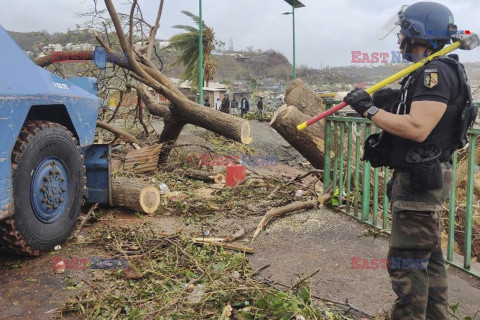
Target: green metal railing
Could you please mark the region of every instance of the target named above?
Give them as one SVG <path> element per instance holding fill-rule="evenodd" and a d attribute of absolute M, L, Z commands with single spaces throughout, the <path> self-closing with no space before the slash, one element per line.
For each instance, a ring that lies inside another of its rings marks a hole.
<path fill-rule="evenodd" d="M 371 168 L 370 163 L 360 160 L 363 150 L 363 143 L 373 130 L 379 131 L 371 121 L 363 118 L 336 116 L 331 116 L 326 118 L 325 127 L 325 165 L 324 184 L 325 188 L 332 187 L 332 195 L 338 190 L 339 198 L 339 210 L 351 216 L 372 227 L 389 232 L 391 223 L 391 213 L 389 213 L 389 201 L 386 195 L 388 181 L 391 177 L 391 171 L 387 168 Z M 468 153 L 463 156 L 468 158 L 468 177 L 466 186 L 465 217 L 463 228 L 456 219 L 457 199 L 457 152 L 454 153 L 452 166 L 453 180 L 450 199 L 447 205 L 448 211 L 448 218 L 445 223 L 447 234 L 447 246 L 446 259 L 448 263 L 463 270 L 472 275 L 480 278 L 480 272 L 472 269 L 471 265 L 472 243 L 472 232 L 474 212 L 474 175 L 477 164 L 475 158 L 476 140 L 480 133 L 480 129 L 470 129 L 469 134 L 469 144 L 467 148 Z M 463 264 L 459 258 L 459 252 L 455 253 L 455 238 L 463 237 L 464 247 L 462 251 Z M 326 101 L 326 107 L 330 108 L 338 103 L 338 101 Z"/>

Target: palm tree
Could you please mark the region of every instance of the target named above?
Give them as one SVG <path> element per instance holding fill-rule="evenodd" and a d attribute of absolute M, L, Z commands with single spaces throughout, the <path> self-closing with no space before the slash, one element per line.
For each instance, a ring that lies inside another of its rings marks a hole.
<path fill-rule="evenodd" d="M 199 88 L 198 77 L 198 68 L 199 48 L 198 44 L 199 34 L 199 28 L 187 25 L 176 25 L 172 28 L 184 30 L 186 32 L 175 35 L 170 40 L 170 44 L 164 49 L 176 49 L 180 54 L 176 59 L 172 65 L 177 65 L 182 64 L 185 69 L 181 76 L 183 80 L 191 81 L 192 88 L 193 87 Z M 209 81 L 213 80 L 214 75 L 217 67 L 217 62 L 213 60 L 211 55 L 213 50 L 215 49 L 215 35 L 213 29 L 207 26 L 203 22 L 203 41 L 204 63 L 203 67 L 204 71 L 204 79 L 208 85 Z M 198 27 L 200 25 L 199 17 L 188 11 L 181 11 L 193 20 Z"/>

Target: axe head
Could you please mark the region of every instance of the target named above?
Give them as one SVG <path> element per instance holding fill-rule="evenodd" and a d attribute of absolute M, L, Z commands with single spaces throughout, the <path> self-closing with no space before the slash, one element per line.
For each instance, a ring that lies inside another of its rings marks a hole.
<path fill-rule="evenodd" d="M 452 38 L 454 42 L 459 41 L 461 42 L 461 46 L 460 49 L 465 50 L 472 50 L 479 46 L 480 46 L 480 40 L 478 35 L 474 33 L 469 33 L 471 34 L 457 34 L 452 37 Z"/>

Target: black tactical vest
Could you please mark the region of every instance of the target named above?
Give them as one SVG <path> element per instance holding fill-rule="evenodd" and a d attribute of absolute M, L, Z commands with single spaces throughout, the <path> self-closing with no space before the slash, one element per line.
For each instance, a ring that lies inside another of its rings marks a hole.
<path fill-rule="evenodd" d="M 463 127 L 462 122 L 468 121 L 462 118 L 467 104 L 472 107 L 470 89 L 463 66 L 459 63 L 457 55 L 449 55 L 451 56 L 437 58 L 434 60 L 444 62 L 457 76 L 458 81 L 455 89 L 458 93 L 451 96 L 447 104 L 447 109 L 437 125 L 422 144 L 436 144 L 441 150 L 441 154 L 439 160 L 443 162 L 451 161 L 451 156 L 456 149 L 465 145 L 466 141 L 466 129 L 464 134 L 459 133 L 460 128 Z M 408 151 L 420 143 L 392 135 L 391 142 L 390 155 L 388 165 L 395 169 L 405 169 L 409 167 L 406 157 Z M 426 65 L 407 77 L 402 82 L 402 90 L 403 100 L 397 107 L 397 113 L 404 114 L 409 114 L 416 81 L 421 79 L 417 79 L 428 65 L 428 62 Z M 472 120 L 470 119 L 466 125 L 470 128 Z M 465 136 L 464 142 L 458 141 L 461 140 L 460 135 Z M 477 111 L 475 109 L 475 117 Z"/>

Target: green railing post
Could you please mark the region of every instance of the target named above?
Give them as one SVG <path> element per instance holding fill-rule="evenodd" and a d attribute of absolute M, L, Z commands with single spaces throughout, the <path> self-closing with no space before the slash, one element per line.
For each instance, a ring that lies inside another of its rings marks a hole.
<path fill-rule="evenodd" d="M 345 127 L 345 123 L 341 122 L 340 125 L 340 138 L 339 153 L 340 151 L 339 160 L 340 164 L 339 165 L 339 180 L 338 184 L 339 192 L 339 206 L 341 206 L 343 202 L 342 200 L 343 198 L 343 192 L 344 164 L 344 145 Z"/>
<path fill-rule="evenodd" d="M 331 121 L 327 119 L 326 118 L 325 127 L 325 148 L 324 175 L 324 190 L 326 190 L 330 185 L 330 161 L 331 139 Z M 327 106 L 327 110 L 328 108 L 330 106 Z"/>
<path fill-rule="evenodd" d="M 378 187 L 379 185 L 379 170 L 378 168 L 374 168 L 374 177 L 373 196 L 373 209 L 372 222 L 373 226 L 377 227 L 378 223 L 378 213 L 379 193 Z"/>
<path fill-rule="evenodd" d="M 362 196 L 362 202 L 361 221 L 367 221 L 369 216 L 370 194 L 370 163 L 364 160 L 363 165 L 363 169 Z M 366 123 L 364 127 L 364 135 L 363 140 L 365 141 L 367 137 L 371 134 L 371 123 Z"/>
<path fill-rule="evenodd" d="M 353 124 L 350 122 L 348 124 L 347 151 L 347 167 L 346 194 L 346 209 L 347 213 L 350 213 L 351 205 L 350 199 L 351 191 L 351 166 L 352 146 Z"/>
<path fill-rule="evenodd" d="M 384 176 L 384 191 L 383 208 L 382 227 L 383 230 L 387 229 L 388 225 L 388 213 L 389 201 L 387 195 L 387 185 L 390 179 L 390 171 L 386 166 Z"/>
<path fill-rule="evenodd" d="M 337 133 L 338 123 L 335 121 L 333 124 L 333 136 L 334 144 L 333 142 L 334 148 L 334 160 L 333 164 L 334 166 L 333 171 L 332 194 L 336 194 L 335 193 L 337 187 L 338 169 L 338 137 Z"/>
<path fill-rule="evenodd" d="M 454 248 L 455 238 L 455 218 L 456 196 L 456 191 L 457 169 L 457 152 L 454 152 L 452 159 L 453 164 L 452 165 L 452 184 L 450 197 L 449 204 L 448 229 L 448 242 L 447 261 L 453 261 Z"/>
<path fill-rule="evenodd" d="M 476 141 L 476 134 L 469 134 L 469 156 L 468 169 L 467 192 L 466 201 L 465 224 L 465 239 L 464 262 L 464 268 L 470 269 L 471 261 L 472 228 L 473 212 L 473 197 L 474 183 L 475 163 Z"/>
<path fill-rule="evenodd" d="M 361 140 L 358 135 L 356 138 L 355 153 L 355 174 L 354 179 L 355 195 L 354 210 L 354 214 L 358 219 L 358 214 L 359 198 L 358 196 L 360 192 L 360 140 Z M 361 132 L 363 126 L 358 124 L 356 125 L 357 131 L 358 132 L 356 133 Z M 360 126 L 360 131 L 359 129 Z"/>

